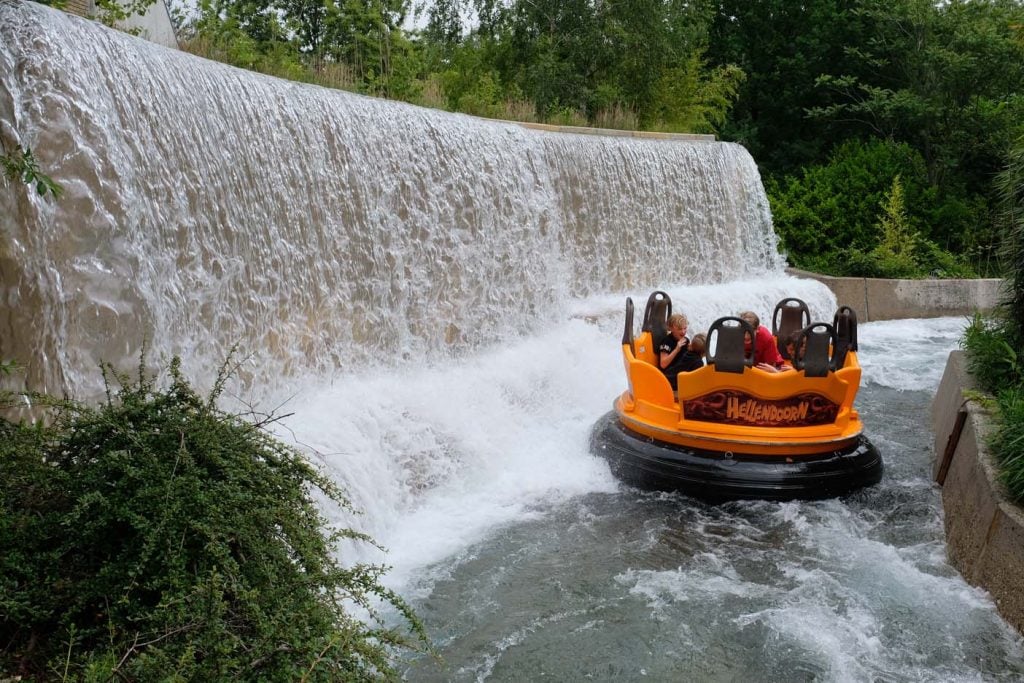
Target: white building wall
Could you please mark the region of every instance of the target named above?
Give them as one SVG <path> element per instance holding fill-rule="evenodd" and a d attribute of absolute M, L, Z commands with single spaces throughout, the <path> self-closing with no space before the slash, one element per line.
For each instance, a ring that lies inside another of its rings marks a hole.
<path fill-rule="evenodd" d="M 165 46 L 177 49 L 178 45 L 165 0 L 158 0 L 150 6 L 145 14 L 133 16 L 121 23 L 119 27 L 125 29 L 139 29 L 138 35 L 151 41 Z"/>
<path fill-rule="evenodd" d="M 165 0 L 157 0 L 148 9 L 145 14 L 131 17 L 118 25 L 121 29 L 136 32 L 141 37 L 165 46 L 177 49 L 178 45 Z M 93 17 L 97 14 L 94 0 L 67 0 L 65 8 L 68 12 L 85 17 Z"/>

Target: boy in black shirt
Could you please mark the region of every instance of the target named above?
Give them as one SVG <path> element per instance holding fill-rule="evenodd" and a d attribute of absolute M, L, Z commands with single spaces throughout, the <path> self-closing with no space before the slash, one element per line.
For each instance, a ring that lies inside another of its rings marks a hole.
<path fill-rule="evenodd" d="M 704 365 L 700 355 L 687 353 L 689 345 L 689 340 L 686 336 L 688 321 L 684 314 L 677 313 L 670 316 L 667 322 L 668 330 L 659 342 L 658 347 L 659 366 L 669 381 L 673 391 L 677 390 L 677 376 L 679 372 L 694 370 Z"/>

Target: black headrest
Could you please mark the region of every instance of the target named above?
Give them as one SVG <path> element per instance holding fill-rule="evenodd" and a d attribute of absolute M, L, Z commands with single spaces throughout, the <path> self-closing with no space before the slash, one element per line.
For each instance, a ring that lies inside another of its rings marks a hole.
<path fill-rule="evenodd" d="M 804 371 L 806 377 L 822 377 L 827 376 L 831 367 L 830 348 L 835 340 L 835 330 L 832 325 L 822 322 L 817 322 L 808 326 L 801 331 L 796 343 L 796 350 L 793 362 L 795 369 Z"/>
<path fill-rule="evenodd" d="M 656 344 L 667 331 L 667 321 L 672 313 L 672 302 L 668 294 L 660 290 L 652 293 L 649 297 L 645 309 L 642 326 L 642 330 L 651 332 L 652 340 Z"/>
<path fill-rule="evenodd" d="M 857 351 L 857 319 L 855 311 L 847 306 L 841 306 L 837 311 L 833 320 L 833 325 L 836 331 L 836 340 L 833 350 L 831 363 L 834 370 L 841 369 L 845 364 L 848 351 Z"/>
<path fill-rule="evenodd" d="M 633 330 L 634 306 L 632 299 L 627 296 L 626 303 L 626 308 L 624 334 L 622 340 L 623 345 L 628 344 L 635 356 L 635 350 Z"/>
<path fill-rule="evenodd" d="M 716 371 L 725 372 L 742 373 L 745 367 L 752 367 L 756 342 L 756 331 L 748 322 L 737 317 L 723 317 L 715 321 L 710 327 L 707 334 L 708 364 L 714 366 Z M 745 336 L 750 334 L 751 346 L 749 354 L 744 351 Z"/>
<path fill-rule="evenodd" d="M 855 310 L 848 306 L 841 306 L 837 310 L 834 316 L 833 323 L 837 338 L 847 342 L 849 350 L 858 351 L 857 330 L 857 316 Z"/>
<path fill-rule="evenodd" d="M 772 333 L 777 339 L 779 349 L 784 357 L 788 357 L 785 347 L 785 343 L 790 337 L 810 324 L 811 320 L 809 309 L 807 305 L 803 300 L 796 298 L 787 298 L 778 302 L 774 310 L 772 318 Z"/>

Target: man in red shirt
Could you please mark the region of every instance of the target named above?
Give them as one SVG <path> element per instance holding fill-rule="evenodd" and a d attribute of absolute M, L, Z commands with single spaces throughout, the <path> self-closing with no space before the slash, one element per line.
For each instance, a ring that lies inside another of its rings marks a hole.
<path fill-rule="evenodd" d="M 739 317 L 750 324 L 756 331 L 756 340 L 754 362 L 755 366 L 767 372 L 778 372 L 791 369 L 784 364 L 784 360 L 779 352 L 774 338 L 771 332 L 767 327 L 760 325 L 759 317 L 751 311 L 740 312 Z M 750 348 L 749 335 L 745 343 L 745 352 L 749 352 Z"/>

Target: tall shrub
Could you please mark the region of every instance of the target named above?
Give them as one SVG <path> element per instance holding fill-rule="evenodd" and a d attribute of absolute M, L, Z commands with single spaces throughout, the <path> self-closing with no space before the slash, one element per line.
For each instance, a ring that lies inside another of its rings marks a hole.
<path fill-rule="evenodd" d="M 878 224 L 881 234 L 881 240 L 871 253 L 878 264 L 880 270 L 890 277 L 912 277 L 919 274 L 920 268 L 915 255 L 919 236 L 910 226 L 905 204 L 903 186 L 898 174 L 893 180 L 890 191 L 880 205 L 882 211 Z"/>

